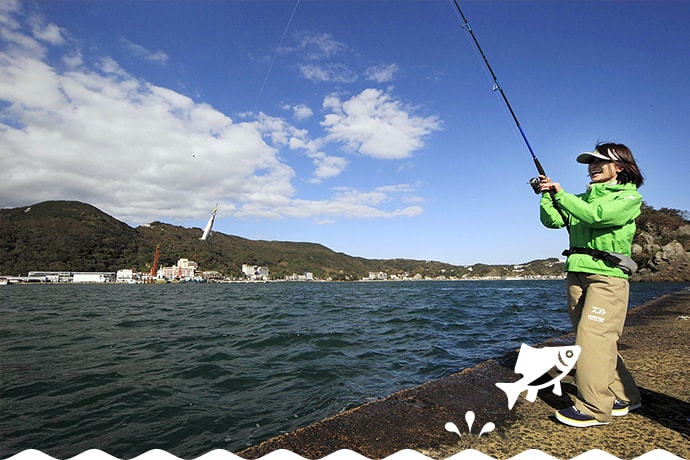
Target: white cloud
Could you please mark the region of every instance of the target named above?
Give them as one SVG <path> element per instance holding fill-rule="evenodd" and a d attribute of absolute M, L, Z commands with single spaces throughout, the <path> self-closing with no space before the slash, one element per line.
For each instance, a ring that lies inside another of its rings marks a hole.
<path fill-rule="evenodd" d="M 393 80 L 395 75 L 399 69 L 396 64 L 384 65 L 379 65 L 370 67 L 366 70 L 365 75 L 368 80 L 374 81 L 378 83 L 384 83 L 389 82 Z"/>
<path fill-rule="evenodd" d="M 394 207 L 391 209 L 385 209 L 389 203 L 393 202 L 395 195 L 392 191 L 381 188 L 366 192 L 350 188 L 344 188 L 337 191 L 334 197 L 328 200 L 310 200 L 296 199 L 274 207 L 265 209 L 265 217 L 271 217 L 277 215 L 298 218 L 306 218 L 317 216 L 323 219 L 333 217 L 360 218 L 390 218 L 403 216 L 412 217 L 422 214 L 423 209 L 419 206 Z M 245 212 L 249 215 L 259 215 L 262 208 L 255 204 L 244 208 L 241 213 Z"/>
<path fill-rule="evenodd" d="M 101 72 L 115 76 L 121 77 L 123 79 L 131 79 L 134 81 L 130 75 L 121 67 L 117 61 L 110 57 L 104 57 L 99 60 L 97 64 L 98 68 Z"/>
<path fill-rule="evenodd" d="M 10 21 L 14 22 L 10 15 L 19 11 L 20 7 L 19 0 L 3 0 L 0 4 L 0 22 L 6 23 Z"/>
<path fill-rule="evenodd" d="M 120 41 L 132 55 L 143 59 L 152 62 L 159 63 L 163 64 L 167 62 L 169 58 L 167 54 L 161 51 L 151 51 L 144 47 L 138 44 L 132 42 L 123 37 L 121 37 Z"/>
<path fill-rule="evenodd" d="M 345 44 L 334 39 L 332 35 L 327 33 L 314 34 L 307 32 L 302 32 L 297 34 L 291 45 L 283 45 L 279 50 L 282 55 L 293 55 L 297 61 L 297 67 L 302 77 L 313 82 L 352 83 L 359 78 L 358 73 L 343 62 L 343 57 L 350 50 Z"/>
<path fill-rule="evenodd" d="M 82 53 L 78 49 L 69 54 L 63 56 L 62 61 L 69 69 L 77 69 L 82 66 L 84 62 Z"/>
<path fill-rule="evenodd" d="M 340 175 L 343 170 L 348 166 L 348 162 L 345 158 L 327 155 L 322 153 L 311 155 L 315 168 L 314 177 L 311 182 L 318 183 L 325 179 L 334 177 Z"/>
<path fill-rule="evenodd" d="M 65 39 L 60 28 L 54 24 L 43 25 L 39 18 L 34 17 L 31 24 L 33 36 L 39 40 L 54 45 L 61 45 L 65 43 Z"/>
<path fill-rule="evenodd" d="M 291 54 L 295 53 L 299 54 L 302 59 L 311 60 L 320 60 L 332 58 L 347 51 L 348 47 L 345 44 L 334 39 L 332 35 L 327 33 L 314 34 L 306 33 L 302 33 L 298 35 L 296 45 L 290 47 L 286 46 L 280 50 L 282 54 Z"/>
<path fill-rule="evenodd" d="M 14 16 L 21 14 L 21 6 L 18 0 L 8 0 L 6 1 L 0 1 L 0 43 L 7 47 L 7 51 L 19 51 L 28 56 L 41 57 L 45 54 L 45 48 L 37 39 L 20 32 L 21 26 Z M 36 21 L 30 18 L 29 21 Z"/>
<path fill-rule="evenodd" d="M 328 140 L 342 142 L 349 148 L 364 155 L 381 159 L 399 159 L 409 157 L 413 151 L 423 148 L 423 138 L 432 132 L 440 129 L 440 122 L 435 116 L 425 117 L 411 116 L 408 107 L 384 92 L 376 89 L 368 89 L 344 102 L 336 95 L 325 97 L 323 104 L 323 108 L 331 111 L 321 124 L 328 130 Z"/>
<path fill-rule="evenodd" d="M 3 121 L 12 116 L 12 124 L 0 124 L 3 164 L 1 174 L 3 205 L 20 205 L 50 199 L 77 199 L 93 203 L 121 219 L 137 223 L 163 218 L 187 218 L 197 216 L 214 201 L 271 203 L 289 198 L 294 192 L 291 181 L 295 174 L 292 168 L 278 159 L 277 149 L 264 142 L 261 125 L 256 123 L 238 123 L 206 104 L 196 102 L 172 90 L 155 86 L 131 77 L 111 58 L 103 58 L 99 70 L 60 72 L 41 60 L 19 54 L 5 54 L 0 63 L 0 74 L 4 83 L 0 87 L 0 98 L 10 106 L 1 113 Z"/>
<path fill-rule="evenodd" d="M 213 107 L 167 88 L 151 84 L 126 71 L 114 58 L 102 56 L 89 68 L 77 46 L 66 46 L 66 33 L 54 25 L 32 29 L 41 40 L 20 32 L 25 29 L 15 17 L 20 14 L 18 3 L 11 9 L 5 1 L 0 9 L 0 101 L 0 206 L 22 206 L 46 200 L 70 199 L 88 202 L 131 224 L 162 220 L 206 217 L 210 204 L 220 202 L 223 210 L 236 216 L 317 218 L 326 221 L 339 218 L 414 216 L 422 212 L 421 206 L 406 206 L 417 193 L 415 187 L 382 187 L 367 191 L 347 189 L 326 192 L 325 199 L 301 200 L 293 184 L 297 172 L 280 152 L 285 149 L 304 152 L 314 167 L 310 181 L 316 184 L 339 175 L 349 164 L 347 159 L 327 152 L 327 144 L 334 141 L 358 148 L 363 154 L 378 158 L 403 158 L 421 146 L 421 139 L 439 126 L 435 118 L 409 117 L 406 106 L 381 91 L 367 90 L 345 102 L 332 95 L 323 104 L 331 112 L 323 122 L 328 136 L 313 136 L 282 119 L 261 113 L 252 119 L 237 121 Z M 336 53 L 341 47 L 326 36 L 311 42 L 325 57 Z M 306 104 L 292 107 L 293 116 L 300 121 L 314 115 Z M 46 47 L 58 45 L 55 59 L 64 69 L 50 64 Z"/>
<path fill-rule="evenodd" d="M 332 63 L 322 64 L 307 63 L 299 65 L 299 69 L 303 77 L 311 81 L 316 82 L 350 83 L 356 81 L 358 77 L 356 73 L 350 69 L 347 65 L 340 63 Z"/>
<path fill-rule="evenodd" d="M 293 115 L 296 120 L 303 120 L 313 117 L 313 111 L 307 106 L 303 104 L 300 104 L 292 107 Z"/>

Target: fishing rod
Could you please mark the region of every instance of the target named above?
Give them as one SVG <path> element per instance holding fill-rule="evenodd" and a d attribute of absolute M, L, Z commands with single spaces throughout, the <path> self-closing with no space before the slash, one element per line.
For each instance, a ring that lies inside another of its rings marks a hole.
<path fill-rule="evenodd" d="M 488 70 L 493 80 L 493 91 L 499 91 L 521 135 L 523 140 L 527 147 L 534 163 L 539 174 L 546 177 L 545 171 L 534 151 L 503 89 L 500 84 L 496 75 L 478 41 L 457 0 L 452 0 L 455 6 L 462 19 L 463 23 L 462 27 L 468 31 Z M 557 203 L 554 196 L 555 192 L 551 189 L 549 192 L 555 207 L 564 221 L 566 227 L 569 230 L 568 220 L 560 207 Z M 536 194 L 543 193 L 540 189 L 540 183 L 539 178 L 532 178 L 529 182 Z"/>

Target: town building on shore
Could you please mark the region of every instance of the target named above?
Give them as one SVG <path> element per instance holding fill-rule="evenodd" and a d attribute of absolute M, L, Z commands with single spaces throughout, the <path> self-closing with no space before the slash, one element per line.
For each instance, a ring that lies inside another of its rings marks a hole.
<path fill-rule="evenodd" d="M 292 275 L 285 276 L 284 280 L 289 281 L 314 281 L 314 276 L 312 272 L 305 272 L 301 274 L 297 274 L 293 273 Z"/>
<path fill-rule="evenodd" d="M 254 265 L 242 264 L 242 272 L 247 280 L 257 281 L 267 281 L 270 279 L 269 268 Z"/>
<path fill-rule="evenodd" d="M 34 281 L 40 280 L 43 282 L 48 282 L 61 283 L 72 282 L 73 278 L 73 273 L 68 271 L 29 271 L 27 277 L 29 282 Z"/>
<path fill-rule="evenodd" d="M 198 268 L 198 264 L 195 262 L 185 258 L 182 258 L 178 260 L 177 264 L 171 267 L 163 267 L 158 270 L 158 278 L 168 280 L 183 280 L 188 281 L 196 279 L 196 272 Z"/>
<path fill-rule="evenodd" d="M 73 274 L 72 283 L 107 283 L 116 281 L 116 272 L 75 272 Z"/>
<path fill-rule="evenodd" d="M 114 272 L 78 272 L 56 271 L 30 271 L 23 282 L 27 282 L 38 281 L 54 283 L 107 283 L 116 281 L 117 274 Z"/>

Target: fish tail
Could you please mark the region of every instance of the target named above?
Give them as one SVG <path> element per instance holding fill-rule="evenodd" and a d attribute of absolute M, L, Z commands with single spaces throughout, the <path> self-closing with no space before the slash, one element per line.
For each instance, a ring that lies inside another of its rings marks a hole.
<path fill-rule="evenodd" d="M 496 383 L 495 385 L 505 393 L 507 397 L 508 401 L 508 407 L 510 411 L 512 409 L 520 394 L 523 390 L 521 385 L 514 383 Z"/>

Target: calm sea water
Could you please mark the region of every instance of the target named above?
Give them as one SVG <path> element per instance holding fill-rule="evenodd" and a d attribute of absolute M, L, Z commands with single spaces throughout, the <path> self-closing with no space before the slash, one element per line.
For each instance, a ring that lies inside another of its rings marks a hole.
<path fill-rule="evenodd" d="M 0 459 L 33 447 L 57 458 L 68 458 L 95 447 L 119 458 L 131 458 L 156 447 L 183 458 L 195 458 L 217 447 L 233 452 L 283 432 L 296 429 L 355 406 L 457 371 L 492 357 L 500 356 L 523 343 L 533 344 L 570 332 L 564 307 L 565 281 L 473 281 L 459 282 L 333 283 L 201 284 L 159 285 L 73 285 L 7 286 L 0 288 Z M 683 287 L 680 283 L 635 283 L 631 290 L 631 307 Z"/>

